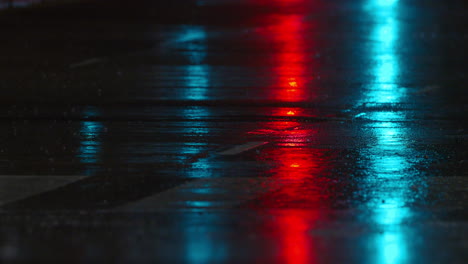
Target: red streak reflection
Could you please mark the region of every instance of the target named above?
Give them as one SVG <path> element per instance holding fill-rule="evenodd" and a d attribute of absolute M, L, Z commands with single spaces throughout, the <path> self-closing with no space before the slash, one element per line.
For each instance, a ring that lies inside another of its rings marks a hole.
<path fill-rule="evenodd" d="M 281 48 L 278 58 L 279 67 L 276 68 L 279 79 L 279 90 L 277 95 L 277 99 L 289 102 L 297 102 L 305 99 L 304 78 L 304 50 L 301 36 L 302 26 L 301 16 L 295 15 L 283 16 L 283 18 L 277 27 L 276 41 L 280 42 Z M 307 222 L 299 215 L 293 213 L 278 219 L 282 240 L 282 256 L 286 263 L 290 263 L 303 264 L 311 262 L 310 239 L 306 234 L 307 226 Z M 310 167 L 314 167 L 313 160 L 298 156 L 297 152 L 292 148 L 281 148 L 282 154 L 277 154 L 273 156 L 280 165 L 277 169 L 275 177 L 285 178 L 301 179 L 309 176 L 306 172 Z M 299 130 L 288 130 L 283 132 L 283 134 L 281 138 L 285 146 L 292 147 L 305 143 L 308 135 L 308 131 Z M 287 187 L 283 191 L 283 204 L 292 198 L 296 198 L 298 194 L 296 189 Z M 295 115 L 295 111 L 289 109 L 286 113 L 287 116 Z"/>
<path fill-rule="evenodd" d="M 278 243 L 280 263 L 291 263 L 298 264 L 315 263 L 318 259 L 317 240 L 309 234 L 316 226 L 316 222 L 324 219 L 320 209 L 327 206 L 329 200 L 328 191 L 331 185 L 328 179 L 320 176 L 327 165 L 322 149 L 314 148 L 306 142 L 307 138 L 317 133 L 313 130 L 299 129 L 297 130 L 278 132 L 278 144 L 264 149 L 262 159 L 277 165 L 271 172 L 275 178 L 281 180 L 282 186 L 273 192 L 267 194 L 257 201 L 251 204 L 252 208 L 262 209 L 266 208 L 282 210 L 280 215 L 275 215 L 275 235 L 279 238 Z"/>
<path fill-rule="evenodd" d="M 276 108 L 270 113 L 274 116 L 279 117 L 292 117 L 300 115 L 305 115 L 304 111 L 300 108 L 295 108 L 285 107 L 283 108 Z"/>
<path fill-rule="evenodd" d="M 294 122 L 270 122 L 264 131 L 270 131 L 269 136 L 274 139 L 276 144 L 264 149 L 261 157 L 263 161 L 272 162 L 276 167 L 269 172 L 277 179 L 280 179 L 283 184 L 281 188 L 264 196 L 259 200 L 252 203 L 251 207 L 260 209 L 269 208 L 286 209 L 283 214 L 275 215 L 275 236 L 279 237 L 278 243 L 280 263 L 304 264 L 317 262 L 318 256 L 314 238 L 310 235 L 310 231 L 315 227 L 315 223 L 323 217 L 319 209 L 329 201 L 325 191 L 331 186 L 326 178 L 317 177 L 322 174 L 327 165 L 323 150 L 315 148 L 307 142 L 309 138 L 318 136 L 317 130 L 310 127 L 304 128 Z"/>
<path fill-rule="evenodd" d="M 319 209 L 328 202 L 325 190 L 330 186 L 327 180 L 318 177 L 326 167 L 323 150 L 313 147 L 310 140 L 317 141 L 318 132 L 314 126 L 290 121 L 269 122 L 260 130 L 251 134 L 257 134 L 267 133 L 270 141 L 274 141 L 270 146 L 263 149 L 261 157 L 262 161 L 270 163 L 276 167 L 268 173 L 282 182 L 282 187 L 271 193 L 265 195 L 261 199 L 251 203 L 250 207 L 261 209 L 268 208 L 274 208 L 289 209 L 276 217 L 275 232 L 280 238 L 279 245 L 281 262 L 300 264 L 317 262 L 317 251 L 314 241 L 309 232 L 322 216 Z M 274 73 L 277 77 L 277 82 L 269 91 L 269 98 L 283 102 L 306 102 L 314 97 L 314 91 L 309 84 L 312 64 L 309 57 L 308 51 L 314 43 L 304 37 L 307 33 L 305 16 L 298 13 L 284 13 L 273 18 L 274 25 L 269 27 L 268 33 L 264 36 L 274 49 L 275 59 Z M 272 114 L 280 118 L 289 119 L 304 115 L 304 109 L 299 107 L 275 109 Z M 293 0 L 297 4 L 302 0 Z M 282 0 L 284 4 L 290 1 Z"/>
<path fill-rule="evenodd" d="M 298 102 L 304 100 L 306 96 L 304 86 L 306 82 L 305 78 L 304 59 L 304 48 L 301 37 L 304 31 L 303 24 L 303 16 L 299 15 L 283 15 L 277 25 L 273 27 L 273 31 L 272 38 L 274 42 L 278 44 L 279 51 L 276 60 L 279 64 L 275 68 L 276 74 L 279 78 L 279 89 L 274 99 L 290 102 Z"/>
<path fill-rule="evenodd" d="M 285 233 L 281 236 L 283 237 L 283 252 L 284 262 L 289 263 L 300 264 L 311 263 L 312 257 L 312 252 L 309 246 L 311 242 L 309 236 L 307 236 L 307 222 L 302 218 L 300 214 L 296 214 L 292 213 L 291 215 L 282 217 L 279 220 L 282 227 L 283 227 L 281 231 Z"/>

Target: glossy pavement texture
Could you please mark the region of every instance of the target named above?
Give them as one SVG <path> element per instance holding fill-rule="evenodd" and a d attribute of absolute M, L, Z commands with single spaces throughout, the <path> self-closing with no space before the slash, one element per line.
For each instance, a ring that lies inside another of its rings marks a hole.
<path fill-rule="evenodd" d="M 34 9 L 14 9 L 0 12 L 0 86 L 2 93 L 0 100 L 0 257 L 2 263 L 36 260 L 75 263 L 101 262 L 204 263 L 468 263 L 468 245 L 467 100 L 467 75 L 468 19 L 463 1 L 369 0 L 344 1 L 266 0 L 229 0 L 187 1 L 178 0 L 161 3 L 154 1 L 100 1 Z"/>

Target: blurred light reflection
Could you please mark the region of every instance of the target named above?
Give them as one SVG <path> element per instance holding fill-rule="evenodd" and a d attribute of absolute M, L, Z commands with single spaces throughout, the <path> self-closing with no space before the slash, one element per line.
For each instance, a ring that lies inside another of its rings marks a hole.
<path fill-rule="evenodd" d="M 400 26 L 397 15 L 397 1 L 391 0 L 372 0 L 366 6 L 374 25 L 371 32 L 371 38 L 374 44 L 371 49 L 371 60 L 374 66 L 372 69 L 373 83 L 374 85 L 370 87 L 362 103 L 371 103 L 375 104 L 390 103 L 397 103 L 401 101 L 405 95 L 405 89 L 398 87 L 399 76 L 400 72 L 400 61 L 397 53 L 397 49 Z"/>
<path fill-rule="evenodd" d="M 102 133 L 106 130 L 102 122 L 96 121 L 82 121 L 80 127 L 80 146 L 78 150 L 77 156 L 82 164 L 85 164 L 86 168 L 84 174 L 87 175 L 91 175 L 95 174 L 97 169 L 96 164 L 100 162 L 99 156 L 102 151 Z M 95 107 L 87 106 L 83 113 L 85 118 L 93 117 L 98 116 L 99 112 Z"/>
<path fill-rule="evenodd" d="M 277 76 L 279 77 L 278 90 L 275 96 L 275 99 L 288 102 L 298 102 L 306 99 L 307 94 L 305 86 L 306 82 L 305 59 L 305 47 L 304 47 L 302 34 L 304 33 L 304 18 L 302 15 L 292 14 L 290 15 L 283 15 L 277 24 L 272 27 L 271 37 L 279 49 L 277 59 L 278 65 L 275 67 Z"/>
<path fill-rule="evenodd" d="M 183 76 L 184 84 L 182 97 L 186 100 L 204 100 L 208 99 L 208 89 L 210 85 L 210 68 L 205 62 L 207 51 L 207 33 L 205 27 L 196 25 L 186 25 L 181 28 L 177 37 L 181 49 L 186 51 L 185 54 L 190 64 L 184 65 L 185 71 L 185 76 Z M 187 129 L 183 131 L 186 136 L 193 136 L 202 139 L 208 136 L 210 132 L 208 123 L 200 120 L 210 117 L 212 115 L 207 107 L 193 106 L 195 107 L 185 107 L 181 109 L 181 114 L 184 118 L 189 120 L 182 126 Z M 196 161 L 190 162 L 192 169 L 196 170 L 191 177 L 207 177 L 211 175 L 210 172 L 211 166 L 206 159 L 196 159 Z M 182 145 L 180 153 L 188 159 L 180 161 L 184 163 L 199 153 L 203 146 L 199 145 L 195 148 L 191 145 Z"/>
<path fill-rule="evenodd" d="M 194 25 L 186 25 L 180 30 L 178 40 L 180 49 L 184 50 L 189 64 L 182 66 L 185 70 L 185 76 L 182 77 L 184 84 L 182 98 L 186 100 L 195 100 L 200 101 L 209 99 L 208 92 L 210 85 L 210 66 L 206 64 L 207 46 L 206 40 L 207 34 L 205 27 Z M 181 145 L 180 152 L 184 158 L 184 160 L 179 161 L 185 165 L 190 165 L 190 168 L 184 171 L 186 177 L 193 178 L 202 178 L 215 177 L 211 172 L 213 170 L 212 165 L 206 158 L 193 158 L 201 154 L 207 147 L 205 138 L 210 137 L 211 129 L 210 123 L 202 120 L 212 117 L 212 114 L 208 107 L 198 106 L 180 108 L 180 113 L 186 121 L 182 121 L 183 133 L 184 137 L 190 137 L 186 144 Z M 213 227 L 208 224 L 213 222 L 222 221 L 222 217 L 215 214 L 204 214 L 201 216 L 202 224 L 193 228 L 183 230 L 184 245 L 187 245 L 180 254 L 184 256 L 187 263 L 197 263 L 220 262 L 224 261 L 229 254 L 227 245 L 228 241 L 221 242 L 210 235 Z M 184 201 L 183 206 L 189 208 L 198 212 L 202 212 L 217 205 L 214 201 L 200 200 Z M 204 188 L 197 190 L 208 196 L 217 190 L 214 188 Z M 184 220 L 191 223 L 183 226 L 193 226 L 193 220 L 190 216 Z"/>
<path fill-rule="evenodd" d="M 229 252 L 228 241 L 221 241 L 213 236 L 213 226 L 220 221 L 220 217 L 215 214 L 205 214 L 198 219 L 203 222 L 195 226 L 194 225 L 194 220 L 190 219 L 185 219 L 188 223 L 183 226 L 185 239 L 184 244 L 186 246 L 181 254 L 184 254 L 187 263 L 191 263 L 195 264 L 202 263 L 218 263 L 225 262 L 230 254 Z M 186 228 L 185 226 L 193 226 L 193 228 Z"/>
<path fill-rule="evenodd" d="M 278 60 L 277 75 L 279 79 L 279 92 L 276 96 L 278 100 L 289 102 L 298 102 L 306 99 L 305 62 L 305 53 L 303 33 L 304 17 L 300 15 L 283 15 L 272 36 L 280 48 Z M 278 145 L 283 144 L 283 148 L 271 149 L 270 154 L 277 165 L 274 174 L 276 178 L 291 179 L 301 182 L 305 179 L 314 177 L 316 166 L 314 159 L 308 152 L 310 148 L 297 149 L 301 144 L 305 144 L 312 130 L 302 130 L 297 127 L 293 129 L 281 130 Z M 312 262 L 314 258 L 311 238 L 307 235 L 306 231 L 310 224 L 299 214 L 294 213 L 278 219 L 278 224 L 281 235 L 281 255 L 286 263 L 292 263 L 303 264 Z M 285 205 L 293 201 L 301 200 L 304 194 L 297 184 L 283 189 L 278 198 L 279 204 L 268 206 L 271 207 Z M 287 116 L 294 116 L 301 110 L 285 108 L 279 114 Z M 280 130 L 283 122 L 274 122 L 272 128 Z"/>
<path fill-rule="evenodd" d="M 302 264 L 311 263 L 311 260 L 316 257 L 311 255 L 314 253 L 310 248 L 312 241 L 311 237 L 306 235 L 309 228 L 310 228 L 310 224 L 302 214 L 296 211 L 291 211 L 287 216 L 283 216 L 279 217 L 278 221 L 283 227 L 280 232 L 284 232 L 281 236 L 283 240 L 284 245 L 282 245 L 284 252 L 283 252 L 284 263 L 297 264 Z"/>
<path fill-rule="evenodd" d="M 375 237 L 376 258 L 370 263 L 389 264 L 405 263 L 409 253 L 406 243 L 406 235 L 401 229 L 401 224 L 409 215 L 409 210 L 406 206 L 411 200 L 409 188 L 413 179 L 409 176 L 409 170 L 411 166 L 409 159 L 415 155 L 414 151 L 408 145 L 408 129 L 394 121 L 405 120 L 403 112 L 389 111 L 369 112 L 368 117 L 373 120 L 371 131 L 376 140 L 376 144 L 370 147 L 363 155 L 369 158 L 369 167 L 368 176 L 362 184 L 368 184 L 376 188 L 373 195 L 368 202 L 367 206 L 373 210 L 373 221 L 378 225 L 382 226 L 384 232 Z M 398 42 L 400 27 L 400 23 L 397 16 L 398 12 L 398 0 L 372 0 L 365 6 L 373 23 L 371 34 L 373 45 L 370 51 L 370 58 L 374 66 L 372 70 L 373 84 L 364 95 L 363 100 L 359 103 L 372 104 L 395 104 L 400 103 L 404 100 L 406 91 L 398 86 L 400 73 L 401 61 L 398 55 Z"/>
<path fill-rule="evenodd" d="M 188 88 L 183 97 L 188 100 L 203 100 L 208 99 L 207 95 L 207 91 L 209 84 L 209 70 L 208 66 L 204 65 L 186 65 L 187 76 L 185 78 Z"/>
<path fill-rule="evenodd" d="M 196 26 L 192 25 L 190 26 L 184 26 L 178 39 L 182 42 L 183 49 L 187 50 L 187 57 L 190 63 L 189 65 L 184 66 L 186 70 L 186 74 L 183 78 L 185 81 L 186 87 L 184 87 L 185 94 L 183 95 L 186 100 L 203 100 L 207 99 L 207 91 L 210 83 L 209 78 L 209 72 L 210 70 L 208 65 L 204 64 L 207 53 L 206 39 L 207 35 L 205 28 L 202 26 Z"/>
<path fill-rule="evenodd" d="M 277 191 L 263 196 L 261 200 L 253 202 L 251 206 L 255 208 L 278 208 L 289 209 L 285 215 L 278 215 L 275 227 L 279 237 L 278 246 L 280 263 L 293 263 L 297 264 L 314 263 L 317 258 L 314 240 L 308 233 L 320 216 L 320 212 L 312 211 L 293 210 L 297 208 L 317 207 L 327 202 L 327 198 L 319 194 L 325 187 L 317 177 L 324 168 L 322 162 L 322 150 L 312 147 L 309 141 L 317 135 L 317 131 L 312 127 L 303 128 L 301 123 L 294 121 L 294 117 L 304 115 L 304 109 L 299 107 L 279 107 L 271 110 L 270 114 L 278 118 L 284 118 L 285 121 L 274 121 L 263 124 L 263 127 L 251 134 L 267 134 L 273 142 L 262 150 L 262 154 L 258 158 L 275 166 L 268 174 L 277 179 L 288 183 Z M 268 34 L 264 36 L 271 42 L 270 46 L 276 55 L 273 66 L 276 83 L 270 88 L 268 96 L 273 99 L 284 102 L 302 102 L 311 98 L 314 91 L 308 87 L 309 73 L 313 64 L 307 61 L 308 51 L 315 44 L 309 39 L 305 40 L 307 22 L 304 15 L 294 13 L 292 14 L 281 14 L 272 19 L 272 25 L 268 27 Z M 285 3 L 293 1 L 281 1 Z"/>

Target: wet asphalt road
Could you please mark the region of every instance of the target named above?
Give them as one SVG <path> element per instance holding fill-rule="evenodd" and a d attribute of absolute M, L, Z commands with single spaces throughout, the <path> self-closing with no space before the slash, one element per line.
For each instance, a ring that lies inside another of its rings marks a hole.
<path fill-rule="evenodd" d="M 352 1 L 261 0 L 171 1 L 164 3 L 140 1 L 105 1 L 0 11 L 0 86 L 2 93 L 0 100 L 0 257 L 2 263 L 33 260 L 61 261 L 70 263 L 105 262 L 223 263 L 468 263 L 468 210 L 467 111 L 468 19 L 463 1 L 360 0 Z"/>

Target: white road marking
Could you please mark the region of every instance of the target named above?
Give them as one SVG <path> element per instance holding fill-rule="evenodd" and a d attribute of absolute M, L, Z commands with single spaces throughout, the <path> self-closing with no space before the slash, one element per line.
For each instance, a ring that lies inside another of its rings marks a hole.
<path fill-rule="evenodd" d="M 440 91 L 440 86 L 436 85 L 429 85 L 415 91 L 414 93 L 417 94 L 425 94 L 437 92 L 439 89 Z"/>
<path fill-rule="evenodd" d="M 47 176 L 30 175 L 26 176 L 20 175 L 0 175 L 0 206 L 14 201 L 22 199 L 48 191 L 58 188 L 87 177 L 87 176 Z"/>
<path fill-rule="evenodd" d="M 455 134 L 451 135 L 445 135 L 445 137 L 450 138 L 463 140 L 467 140 L 468 138 L 468 134 Z"/>
<path fill-rule="evenodd" d="M 267 142 L 247 142 L 247 143 L 235 146 L 231 148 L 217 153 L 217 154 L 222 155 L 236 155 L 241 153 L 258 147 L 269 143 Z"/>
<path fill-rule="evenodd" d="M 76 63 L 70 64 L 69 68 L 75 68 L 82 67 L 98 63 L 102 62 L 106 59 L 102 58 L 92 58 Z"/>
<path fill-rule="evenodd" d="M 287 181 L 268 177 L 244 178 L 232 177 L 226 178 L 218 178 L 200 179 L 189 182 L 168 190 L 112 210 L 121 211 L 145 211 L 169 209 L 205 209 L 209 208 L 214 209 L 223 209 L 232 208 L 242 203 L 256 198 L 266 193 L 275 191 L 287 184 Z"/>
<path fill-rule="evenodd" d="M 139 212 L 148 212 L 160 210 L 173 210 L 188 209 L 192 210 L 223 209 L 227 209 L 234 208 L 244 203 L 258 198 L 266 194 L 274 192 L 297 181 L 289 179 L 284 179 L 272 177 L 225 177 L 221 178 L 205 178 L 191 181 L 178 186 L 117 208 L 112 209 L 112 211 Z M 460 191 L 466 192 L 468 189 L 468 177 L 462 177 L 450 176 L 448 177 L 430 177 L 426 179 L 419 184 L 415 183 L 409 187 L 415 192 L 433 189 L 443 191 L 447 196 L 460 197 Z M 408 189 L 407 185 L 404 189 Z"/>
<path fill-rule="evenodd" d="M 354 118 L 358 118 L 367 114 L 363 112 L 364 113 L 360 113 L 354 116 Z"/>

